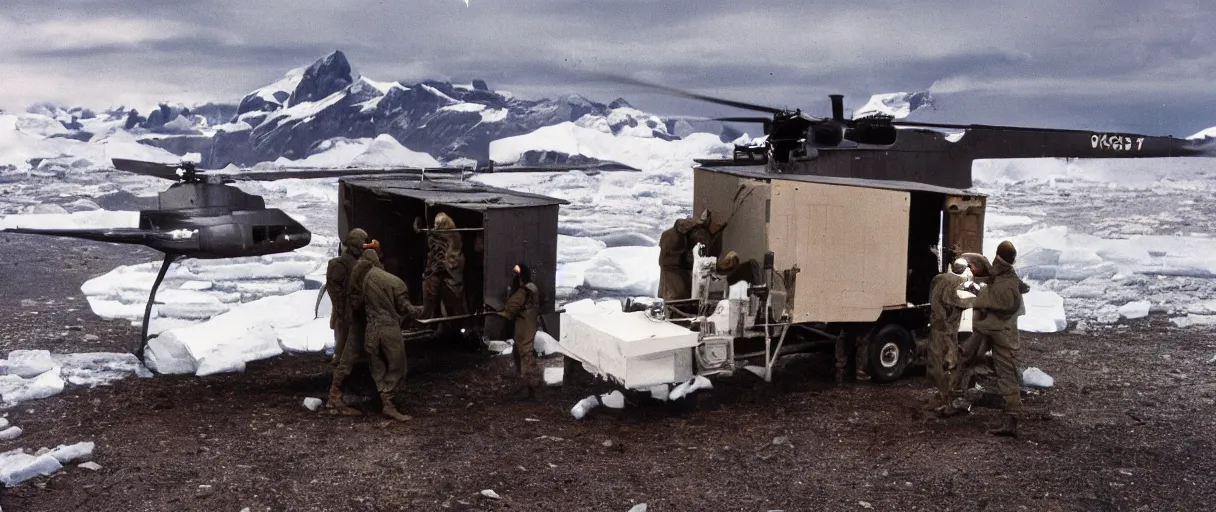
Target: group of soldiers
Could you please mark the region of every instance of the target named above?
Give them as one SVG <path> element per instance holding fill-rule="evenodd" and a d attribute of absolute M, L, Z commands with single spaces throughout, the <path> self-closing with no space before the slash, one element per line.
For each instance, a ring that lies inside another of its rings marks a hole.
<path fill-rule="evenodd" d="M 402 279 L 384 268 L 379 241 L 371 240 L 364 229 L 354 228 L 346 235 L 340 255 L 330 260 L 327 267 L 325 290 L 330 297 L 332 308 L 330 324 L 335 336 L 334 367 L 326 408 L 330 413 L 344 415 L 362 415 L 361 411 L 346 404 L 343 399 L 344 384 L 357 365 L 366 361 L 380 398 L 382 415 L 400 421 L 412 419 L 399 410 L 396 401 L 398 388 L 406 376 L 407 364 L 403 328 L 412 319 L 429 319 L 440 317 L 440 305 L 447 317 L 468 318 L 463 289 L 465 259 L 461 237 L 452 219 L 444 213 L 438 213 L 427 236 L 428 248 L 426 268 L 422 276 L 423 304 L 419 306 L 411 303 L 408 287 Z M 512 268 L 513 282 L 505 308 L 492 313 L 514 324 L 515 355 L 521 381 L 519 393 L 531 398 L 544 383 L 533 346 L 540 307 L 539 291 L 532 281 L 532 272 L 525 263 L 519 263 Z M 423 231 L 416 225 L 415 232 Z"/>
<path fill-rule="evenodd" d="M 1017 416 L 1021 411 L 1020 388 L 1021 379 L 1017 372 L 1020 343 L 1017 318 L 1025 313 L 1023 295 L 1031 289 L 1018 277 L 1013 266 L 1016 259 L 1016 249 L 1010 241 L 1003 241 L 998 247 L 995 260 L 990 263 L 982 254 L 965 253 L 951 264 L 951 268 L 935 277 L 930 287 L 930 336 L 927 374 L 937 390 L 926 406 L 947 418 L 970 409 L 974 379 L 988 351 L 992 352 L 992 369 L 997 381 L 997 389 L 1003 401 L 1003 412 L 1001 424 L 987 432 L 994 435 L 1016 436 Z M 972 334 L 964 343 L 959 344 L 958 335 L 962 313 L 967 308 L 973 309 Z"/>

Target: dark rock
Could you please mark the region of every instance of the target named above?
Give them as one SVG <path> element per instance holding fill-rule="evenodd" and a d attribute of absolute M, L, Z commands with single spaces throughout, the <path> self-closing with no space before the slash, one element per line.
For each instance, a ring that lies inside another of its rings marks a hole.
<path fill-rule="evenodd" d="M 618 98 L 608 104 L 608 108 L 612 109 L 623 108 L 633 108 L 632 105 L 622 98 Z"/>
<path fill-rule="evenodd" d="M 287 102 L 288 107 L 304 102 L 316 101 L 328 97 L 352 84 L 351 68 L 344 54 L 340 51 L 335 51 L 311 65 L 305 72 L 301 80 Z"/>
<path fill-rule="evenodd" d="M 60 122 L 60 124 L 64 126 L 65 129 L 72 130 L 79 130 L 84 127 L 78 121 L 76 116 L 72 116 L 70 122 Z"/>
<path fill-rule="evenodd" d="M 92 139 L 93 135 L 92 133 L 85 131 L 74 131 L 67 134 L 54 134 L 47 138 L 63 138 L 75 140 L 83 142 L 88 142 Z"/>
<path fill-rule="evenodd" d="M 480 91 L 490 91 L 487 84 L 484 80 L 476 79 L 472 81 L 473 90 Z"/>
<path fill-rule="evenodd" d="M 206 120 L 209 125 L 214 126 L 224 124 L 234 119 L 238 111 L 238 105 L 219 103 L 207 103 L 197 106 L 193 109 L 189 109 L 192 115 L 199 116 Z"/>
<path fill-rule="evenodd" d="M 127 118 L 123 129 L 130 130 L 146 122 L 146 119 L 139 115 L 138 111 L 135 109 L 131 109 L 127 114 Z"/>

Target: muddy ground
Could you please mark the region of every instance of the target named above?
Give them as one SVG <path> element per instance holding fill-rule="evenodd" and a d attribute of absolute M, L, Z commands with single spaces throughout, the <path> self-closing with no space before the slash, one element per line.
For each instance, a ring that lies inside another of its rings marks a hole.
<path fill-rule="evenodd" d="M 929 395 L 922 373 L 889 385 L 830 383 L 830 356 L 793 359 L 770 388 L 745 378 L 722 382 L 702 410 L 682 411 L 643 406 L 617 415 L 600 409 L 578 422 L 568 412 L 581 395 L 558 388 L 536 403 L 517 402 L 507 397 L 511 358 L 438 352 L 412 356 L 405 398 L 415 419 L 399 425 L 376 416 L 332 417 L 304 409 L 302 399 L 326 395 L 329 366 L 321 355 L 287 355 L 250 364 L 243 374 L 136 378 L 93 389 L 71 386 L 59 396 L 27 402 L 8 411 L 10 420 L 26 430 L 18 440 L 0 442 L 0 451 L 94 440 L 98 472 L 69 465 L 58 473 L 1 491 L 0 508 L 23 511 L 102 510 L 445 510 L 624 511 L 645 502 L 649 511 L 970 510 L 1204 510 L 1216 503 L 1216 363 L 1216 334 L 1172 329 L 1166 320 L 1154 319 L 1093 334 L 1023 335 L 1023 362 L 1052 374 L 1057 386 L 1025 396 L 1032 415 L 1021 423 L 1019 438 L 995 438 L 983 432 L 998 419 L 996 410 L 977 408 L 968 416 L 942 420 L 926 416 L 917 406 Z M 94 317 L 78 287 L 86 280 L 122 264 L 155 259 L 157 254 L 141 249 L 0 234 L 0 351 L 40 348 L 58 352 L 131 351 L 139 329 Z M 479 496 L 487 488 L 501 499 Z"/>

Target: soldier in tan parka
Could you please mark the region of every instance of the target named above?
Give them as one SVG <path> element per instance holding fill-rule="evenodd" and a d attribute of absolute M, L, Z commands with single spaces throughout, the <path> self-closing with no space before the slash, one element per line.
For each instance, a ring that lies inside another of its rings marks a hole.
<path fill-rule="evenodd" d="M 1023 295 L 1030 289 L 1017 275 L 1013 267 L 1016 256 L 1016 250 L 1011 242 L 1003 241 L 998 247 L 987 286 L 979 289 L 974 304 L 973 338 L 977 338 L 975 346 L 982 347 L 990 342 L 999 391 L 1004 399 L 1004 413 L 1001 425 L 987 432 L 994 435 L 1016 436 L 1016 416 L 1021 411 L 1020 388 L 1021 379 L 1017 372 L 1020 343 L 1017 321 L 1020 313 L 1023 309 Z M 979 354 L 972 353 L 972 357 L 977 358 Z"/>
<path fill-rule="evenodd" d="M 362 254 L 368 235 L 364 229 L 356 228 L 349 231 L 344 242 L 341 255 L 329 260 L 327 268 L 325 289 L 330 297 L 331 305 L 330 327 L 334 330 L 335 346 L 332 363 L 337 365 L 341 357 L 349 332 L 351 317 L 347 297 L 349 286 L 349 278 L 358 258 Z"/>
<path fill-rule="evenodd" d="M 361 415 L 358 410 L 345 405 L 342 400 L 342 388 L 345 381 L 350 375 L 359 360 L 366 357 L 365 342 L 367 320 L 363 303 L 363 283 L 369 271 L 379 264 L 378 251 L 369 246 L 364 246 L 359 259 L 355 264 L 349 276 L 346 297 L 346 308 L 350 315 L 350 321 L 346 340 L 341 353 L 337 353 L 339 360 L 333 372 L 329 397 L 325 407 L 332 413 L 347 415 Z"/>
<path fill-rule="evenodd" d="M 403 320 L 409 318 L 420 318 L 422 310 L 409 301 L 408 288 L 401 279 L 384 270 L 375 257 L 374 266 L 367 273 L 362 283 L 361 298 L 367 321 L 365 348 L 371 360 L 371 372 L 382 402 L 382 413 L 399 421 L 410 420 L 409 416 L 398 411 L 394 402 L 398 386 L 406 374 L 406 357 L 404 339 L 401 332 Z"/>
<path fill-rule="evenodd" d="M 514 267 L 515 276 L 512 285 L 512 291 L 503 310 L 495 314 L 514 322 L 514 342 L 513 353 L 517 370 L 521 383 L 517 393 L 522 398 L 530 399 L 534 398 L 538 389 L 542 389 L 544 384 L 542 371 L 537 358 L 534 345 L 535 337 L 538 331 L 538 317 L 540 313 L 540 301 L 539 290 L 533 282 L 531 269 L 521 262 Z"/>
<path fill-rule="evenodd" d="M 953 262 L 950 269 L 937 275 L 931 280 L 929 297 L 930 307 L 930 336 L 928 348 L 928 358 L 927 373 L 937 391 L 930 401 L 930 408 L 935 409 L 947 416 L 957 413 L 962 407 L 954 405 L 955 398 L 961 398 L 961 391 L 954 386 L 955 379 L 954 374 L 961 371 L 958 332 L 963 311 L 971 306 L 972 299 L 963 299 L 958 295 L 967 279 L 965 273 L 968 269 L 968 262 L 960 257 Z"/>
<path fill-rule="evenodd" d="M 446 316 L 466 314 L 464 291 L 464 274 L 465 260 L 461 235 L 455 231 L 431 231 L 428 236 L 428 252 L 426 269 L 423 274 L 423 313 L 425 318 L 439 317 L 440 302 L 444 307 Z M 434 230 L 442 230 L 457 229 L 456 223 L 445 213 L 441 212 L 434 217 Z"/>

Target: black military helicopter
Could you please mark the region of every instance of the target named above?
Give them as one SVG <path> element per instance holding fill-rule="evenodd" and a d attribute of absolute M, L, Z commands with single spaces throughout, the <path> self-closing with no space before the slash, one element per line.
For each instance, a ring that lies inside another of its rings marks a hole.
<path fill-rule="evenodd" d="M 736 146 L 732 159 L 697 161 L 709 165 L 754 165 L 762 163 L 770 173 L 805 174 L 845 178 L 904 181 L 962 189 L 972 187 L 971 172 L 973 161 L 979 159 L 1046 158 L 1121 158 L 1216 157 L 1216 138 L 1190 139 L 1122 133 L 1108 133 L 1078 130 L 973 124 L 969 125 L 900 121 L 889 115 L 877 114 L 851 119 L 844 118 L 843 95 L 830 95 L 831 117 L 810 116 L 798 109 L 790 110 L 713 97 L 616 75 L 601 74 L 608 80 L 653 89 L 666 94 L 770 114 L 772 117 L 734 117 L 700 118 L 725 122 L 761 123 L 765 137 L 762 144 Z"/>
<path fill-rule="evenodd" d="M 148 323 L 156 293 L 171 263 L 178 259 L 217 259 L 260 256 L 294 251 L 311 243 L 311 232 L 280 209 L 266 207 L 265 200 L 260 196 L 245 192 L 230 184 L 240 181 L 269 181 L 287 179 L 309 179 L 369 175 L 415 175 L 422 179 L 464 179 L 476 174 L 514 172 L 618 171 L 635 172 L 640 170 L 616 162 L 594 161 L 556 162 L 552 164 L 496 166 L 492 160 L 470 167 L 406 168 L 365 169 L 355 168 L 221 172 L 214 170 L 199 170 L 190 162 L 170 164 L 116 158 L 111 161 L 118 170 L 177 181 L 158 195 L 157 208 L 140 211 L 138 227 L 95 229 L 61 229 L 9 228 L 1 232 L 66 237 L 113 243 L 142 245 L 164 253 L 164 259 L 151 290 L 144 314 L 139 348 L 135 353 L 142 361 L 148 338 Z"/>

